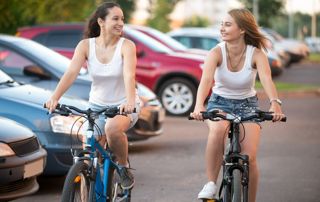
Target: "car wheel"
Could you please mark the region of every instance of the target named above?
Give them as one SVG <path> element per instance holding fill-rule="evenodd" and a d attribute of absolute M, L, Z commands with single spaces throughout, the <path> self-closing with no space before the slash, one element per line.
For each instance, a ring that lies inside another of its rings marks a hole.
<path fill-rule="evenodd" d="M 160 100 L 161 101 L 167 113 L 168 114 L 177 116 L 181 116 L 189 114 L 193 108 L 195 104 L 196 96 L 196 89 L 195 85 L 191 82 L 185 79 L 181 78 L 174 78 L 167 81 L 160 87 L 159 94 L 158 93 Z"/>

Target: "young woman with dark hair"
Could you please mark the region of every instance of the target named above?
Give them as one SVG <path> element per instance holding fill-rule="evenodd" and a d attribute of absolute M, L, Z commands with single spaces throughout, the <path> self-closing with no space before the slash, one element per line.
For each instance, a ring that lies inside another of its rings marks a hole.
<path fill-rule="evenodd" d="M 46 103 L 50 111 L 54 110 L 60 98 L 72 84 L 78 75 L 83 64 L 87 61 L 89 73 L 92 79 L 91 89 L 89 99 L 89 107 L 93 110 L 100 110 L 109 106 L 120 106 L 120 112 L 129 114 L 126 116 L 117 116 L 111 119 L 103 120 L 98 119 L 96 122 L 106 135 L 107 141 L 109 146 L 115 155 L 118 162 L 122 167 L 120 174 L 121 182 L 121 186 L 125 189 L 129 189 L 133 187 L 134 183 L 133 175 L 129 172 L 128 155 L 128 142 L 125 132 L 135 124 L 138 118 L 138 113 L 132 113 L 134 108 L 139 112 L 139 99 L 135 85 L 136 59 L 136 51 L 135 44 L 131 41 L 122 37 L 124 22 L 124 18 L 123 13 L 119 5 L 115 3 L 106 2 L 99 6 L 89 19 L 87 25 L 85 33 L 85 39 L 81 40 L 77 46 L 69 67 L 61 79 L 50 99 Z"/>

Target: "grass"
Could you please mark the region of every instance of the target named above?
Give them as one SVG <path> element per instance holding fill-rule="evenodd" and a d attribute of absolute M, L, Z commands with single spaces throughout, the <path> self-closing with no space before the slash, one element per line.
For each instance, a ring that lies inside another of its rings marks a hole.
<path fill-rule="evenodd" d="M 308 58 L 308 61 L 313 62 L 320 63 L 320 53 L 311 53 Z"/>
<path fill-rule="evenodd" d="M 307 85 L 303 84 L 291 83 L 279 82 L 275 82 L 276 87 L 278 91 L 294 91 L 311 90 L 315 90 L 319 88 L 318 86 Z M 257 89 L 261 89 L 263 88 L 260 82 L 258 81 L 256 81 L 256 87 Z"/>

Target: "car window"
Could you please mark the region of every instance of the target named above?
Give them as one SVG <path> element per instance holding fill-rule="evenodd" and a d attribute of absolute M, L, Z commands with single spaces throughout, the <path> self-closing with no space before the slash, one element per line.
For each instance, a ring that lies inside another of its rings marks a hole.
<path fill-rule="evenodd" d="M 68 30 L 64 31 L 52 31 L 48 33 L 44 33 L 37 36 L 38 37 L 33 38 L 33 40 L 38 42 L 48 47 L 68 48 L 73 49 L 75 48 L 78 43 L 81 39 L 82 35 L 82 31 L 78 30 Z"/>
<path fill-rule="evenodd" d="M 35 64 L 31 61 L 25 57 L 18 53 L 12 50 L 2 46 L 0 46 L 0 68 L 7 73 L 11 75 L 11 74 L 16 75 L 23 75 L 23 71 L 24 67 L 29 66 L 34 66 Z"/>
<path fill-rule="evenodd" d="M 152 38 L 147 35 L 135 30 L 129 28 L 125 28 L 125 32 L 127 36 L 128 37 L 135 41 L 139 41 L 152 50 L 156 52 L 165 53 L 170 53 L 173 51 L 167 47 L 156 40 Z"/>
<path fill-rule="evenodd" d="M 179 36 L 173 36 L 175 37 L 172 37 L 181 43 L 185 46 L 189 48 L 195 48 L 193 47 L 192 46 L 191 39 L 189 37 Z"/>
<path fill-rule="evenodd" d="M 204 49 L 205 50 L 209 50 L 216 46 L 219 42 L 218 40 L 213 38 L 199 37 L 194 37 L 193 40 L 194 48 Z"/>

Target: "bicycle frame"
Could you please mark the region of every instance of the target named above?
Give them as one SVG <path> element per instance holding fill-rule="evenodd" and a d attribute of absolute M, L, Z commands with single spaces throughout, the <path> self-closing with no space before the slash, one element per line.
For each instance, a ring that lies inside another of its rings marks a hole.
<path fill-rule="evenodd" d="M 112 152 L 108 149 L 104 149 L 100 144 L 93 134 L 94 134 L 94 119 L 88 119 L 88 128 L 86 132 L 86 136 L 85 149 L 80 153 L 87 154 L 90 156 L 82 158 L 77 156 L 74 157 L 74 162 L 81 160 L 89 160 L 90 164 L 89 166 L 93 166 L 96 173 L 91 173 L 91 181 L 95 181 L 95 192 L 96 202 L 104 202 L 107 200 L 108 192 L 108 185 L 109 173 L 110 165 L 119 172 L 119 167 L 112 159 Z M 102 159 L 103 169 L 103 179 L 101 179 L 101 174 L 98 161 L 98 154 L 100 154 Z M 130 197 L 130 192 L 126 190 L 124 192 L 124 198 Z"/>

